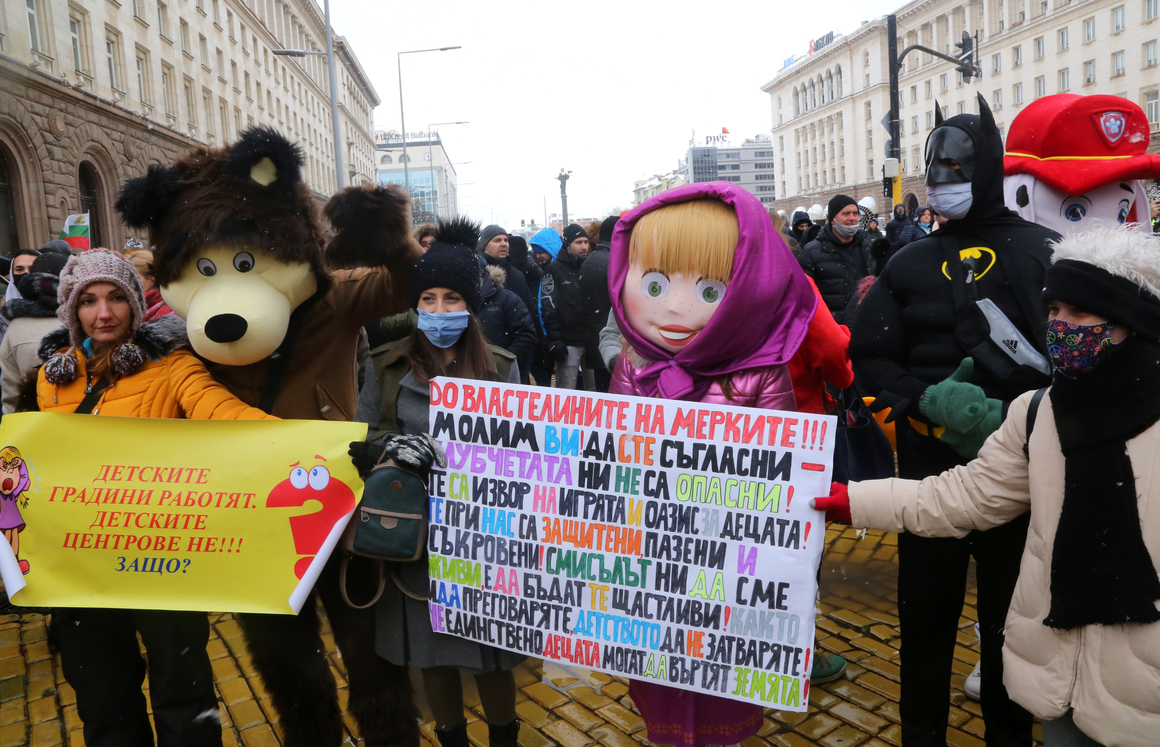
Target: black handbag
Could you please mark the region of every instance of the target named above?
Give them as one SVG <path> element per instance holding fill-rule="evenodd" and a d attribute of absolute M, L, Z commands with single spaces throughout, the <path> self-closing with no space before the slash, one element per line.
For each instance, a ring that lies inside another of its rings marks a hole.
<path fill-rule="evenodd" d="M 839 393 L 835 413 L 838 421 L 834 456 L 833 481 L 845 484 L 855 481 L 895 477 L 895 454 L 888 438 L 862 399 L 851 389 Z"/>
<path fill-rule="evenodd" d="M 366 478 L 363 497 L 339 541 L 343 557 L 340 568 L 340 592 L 347 605 L 355 609 L 365 609 L 375 604 L 383 593 L 388 572 L 401 592 L 412 598 L 425 601 L 426 597 L 410 592 L 398 577 L 396 567 L 384 568 L 385 562 L 409 562 L 421 558 L 426 550 L 428 526 L 427 516 L 428 500 L 427 486 L 419 476 L 394 464 L 388 464 L 385 455 Z M 378 588 L 372 599 L 364 605 L 353 604 L 348 595 L 346 580 L 349 562 L 353 554 L 376 561 L 378 576 Z"/>

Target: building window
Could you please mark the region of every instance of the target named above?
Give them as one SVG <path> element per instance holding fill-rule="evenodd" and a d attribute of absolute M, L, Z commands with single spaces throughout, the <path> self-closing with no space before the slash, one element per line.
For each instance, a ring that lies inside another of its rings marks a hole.
<path fill-rule="evenodd" d="M 1146 115 L 1152 131 L 1160 130 L 1160 92 L 1155 91 L 1151 91 L 1145 94 L 1145 102 L 1144 107 Z"/>
<path fill-rule="evenodd" d="M 1036 99 L 1043 97 L 1046 93 L 1046 89 L 1045 76 L 1040 76 L 1035 79 L 1035 95 Z"/>
<path fill-rule="evenodd" d="M 1015 105 L 1019 105 L 1023 103 L 1023 94 L 1022 83 L 1017 83 L 1013 85 L 1013 102 Z"/>
<path fill-rule="evenodd" d="M 123 83 L 121 55 L 121 39 L 118 33 L 106 29 L 106 62 L 111 88 L 118 91 L 124 91 Z"/>
<path fill-rule="evenodd" d="M 251 81 L 250 74 L 247 70 L 244 74 L 244 89 L 247 100 L 253 101 L 251 94 Z"/>
<path fill-rule="evenodd" d="M 1084 62 L 1084 85 L 1091 85 L 1095 83 L 1096 75 L 1096 65 L 1094 60 Z"/>
<path fill-rule="evenodd" d="M 918 99 L 917 89 L 917 85 L 911 87 L 910 91 L 911 93 L 911 103 L 916 103 Z"/>
<path fill-rule="evenodd" d="M 215 49 L 215 54 L 217 66 L 216 69 L 219 79 L 223 81 L 225 80 L 224 57 L 221 49 Z"/>
<path fill-rule="evenodd" d="M 1147 21 L 1156 19 L 1160 10 L 1160 0 L 1143 0 L 1143 12 L 1144 20 Z"/>
<path fill-rule="evenodd" d="M 1094 17 L 1084 20 L 1084 43 L 1094 41 L 1096 38 L 1096 21 Z"/>
<path fill-rule="evenodd" d="M 926 129 L 930 130 L 933 126 L 933 111 L 928 111 L 926 114 Z"/>
<path fill-rule="evenodd" d="M 926 80 L 924 86 L 925 99 L 931 99 L 933 95 L 932 87 L 932 83 L 930 80 Z"/>
<path fill-rule="evenodd" d="M 166 3 L 162 2 L 157 2 L 157 18 L 160 35 L 167 38 L 169 37 L 169 26 L 168 7 Z"/>
<path fill-rule="evenodd" d="M 919 129 L 919 119 L 917 115 L 913 115 L 912 118 L 912 126 L 911 133 L 917 133 Z"/>
<path fill-rule="evenodd" d="M 966 106 L 965 102 L 958 102 L 958 108 L 957 113 L 961 115 L 966 113 Z"/>
<path fill-rule="evenodd" d="M 199 34 L 199 43 L 200 61 L 202 66 L 209 70 L 209 60 L 207 40 L 205 36 Z"/>
<path fill-rule="evenodd" d="M 227 102 L 224 100 L 219 100 L 219 111 L 221 127 L 221 132 L 222 142 L 228 141 L 230 132 L 229 125 L 229 108 Z"/>
<path fill-rule="evenodd" d="M 168 65 L 162 62 L 162 72 L 161 76 L 162 84 L 162 96 L 166 114 L 170 117 L 171 121 L 176 119 L 176 106 L 174 84 L 174 70 Z"/>
<path fill-rule="evenodd" d="M 191 131 L 195 130 L 197 121 L 193 84 L 191 79 L 185 77 L 184 84 L 184 94 L 188 125 Z"/>
<path fill-rule="evenodd" d="M 1120 51 L 1112 54 L 1112 69 L 1113 67 L 1112 78 L 1124 75 L 1125 71 L 1125 55 L 1123 51 Z"/>
<path fill-rule="evenodd" d="M 136 53 L 135 64 L 138 100 L 143 104 L 147 104 L 151 102 L 148 62 L 148 53 L 142 49 L 138 48 Z"/>
<path fill-rule="evenodd" d="M 1069 27 L 1065 27 L 1058 30 L 1058 51 L 1066 51 L 1069 47 Z"/>
<path fill-rule="evenodd" d="M 1157 64 L 1157 41 L 1153 40 L 1144 44 L 1144 67 L 1147 68 L 1155 67 Z"/>
<path fill-rule="evenodd" d="M 227 22 L 226 26 L 228 35 L 231 40 L 234 39 L 234 17 L 232 11 L 227 10 Z M 238 117 L 240 123 L 240 114 Z"/>
<path fill-rule="evenodd" d="M 38 0 L 25 0 L 29 42 L 32 50 L 36 52 L 44 52 L 43 44 L 41 12 L 38 4 Z"/>
<path fill-rule="evenodd" d="M 212 105 L 212 94 L 207 90 L 203 90 L 203 97 L 202 102 L 205 121 L 205 130 L 207 134 L 212 135 L 214 131 Z"/>
<path fill-rule="evenodd" d="M 215 25 L 221 28 L 220 19 L 219 0 L 212 0 L 213 21 Z"/>
<path fill-rule="evenodd" d="M 1045 46 L 1044 37 L 1039 37 L 1033 40 L 1034 48 L 1034 59 L 1038 60 L 1043 58 L 1045 54 Z"/>
<path fill-rule="evenodd" d="M 907 173 L 908 169 L 908 164 L 907 160 L 908 156 L 908 152 L 905 150 L 900 151 L 901 161 L 901 173 Z"/>
<path fill-rule="evenodd" d="M 88 58 L 89 48 L 87 37 L 88 24 L 87 17 L 83 12 L 70 7 L 69 24 L 70 48 L 73 59 L 73 71 L 87 73 L 92 69 Z"/>
<path fill-rule="evenodd" d="M 940 92 L 945 94 L 948 90 L 948 77 L 945 73 L 940 76 Z"/>
<path fill-rule="evenodd" d="M 192 57 L 189 28 L 188 24 L 184 19 L 180 19 L 179 26 L 180 24 L 180 40 L 183 53 Z"/>
<path fill-rule="evenodd" d="M 1118 6 L 1112 10 L 1112 32 L 1115 33 L 1124 30 L 1125 26 L 1125 10 L 1124 6 Z"/>
<path fill-rule="evenodd" d="M 248 54 L 250 49 L 247 46 L 247 30 L 245 24 L 239 24 L 239 33 L 242 51 Z"/>
<path fill-rule="evenodd" d="M 922 162 L 920 156 L 920 148 L 916 146 L 913 150 L 913 159 L 914 169 L 917 173 L 922 170 Z"/>
<path fill-rule="evenodd" d="M 992 109 L 997 110 L 1001 109 L 1003 104 L 1002 101 L 1002 90 L 993 90 L 993 98 Z"/>
<path fill-rule="evenodd" d="M 864 104 L 865 112 L 865 116 L 866 120 L 872 120 L 872 102 L 868 101 Z"/>
<path fill-rule="evenodd" d="M 1001 54 L 994 54 L 992 57 L 992 73 L 997 74 L 1001 73 L 1002 68 L 1001 61 Z"/>
<path fill-rule="evenodd" d="M 1070 78 L 1069 69 L 1067 68 L 1058 71 L 1058 78 L 1059 92 L 1065 92 L 1070 90 Z"/>

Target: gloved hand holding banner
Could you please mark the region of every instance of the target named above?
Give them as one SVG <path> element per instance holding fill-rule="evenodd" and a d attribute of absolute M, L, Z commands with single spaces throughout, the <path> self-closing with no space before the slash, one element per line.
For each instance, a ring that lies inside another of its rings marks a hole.
<path fill-rule="evenodd" d="M 809 507 L 811 497 L 828 494 L 837 421 L 829 416 L 442 378 L 431 382 L 430 434 L 445 448 L 448 467 L 430 474 L 429 605 L 434 630 L 505 649 L 620 675 L 790 711 L 806 711 L 814 637 L 816 579 L 825 537 L 824 514 Z"/>
<path fill-rule="evenodd" d="M 4 416 L 0 431 L 0 528 L 8 542 L 0 542 L 0 574 L 13 604 L 20 606 L 121 608 L 297 614 L 362 495 L 363 484 L 346 453 L 350 441 L 366 438 L 365 424 L 317 421 L 221 421 L 101 417 L 65 414 L 23 413 Z"/>

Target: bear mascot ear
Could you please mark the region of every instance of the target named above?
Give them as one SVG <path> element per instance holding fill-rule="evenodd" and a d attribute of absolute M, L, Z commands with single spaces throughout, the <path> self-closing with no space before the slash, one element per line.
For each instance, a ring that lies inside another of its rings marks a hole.
<path fill-rule="evenodd" d="M 280 195 L 289 194 L 301 184 L 301 170 L 304 160 L 300 149 L 271 128 L 259 126 L 249 128 L 242 133 L 240 140 L 229 147 L 226 153 L 228 170 L 239 178 L 252 180 Z"/>
<path fill-rule="evenodd" d="M 175 201 L 181 174 L 175 168 L 152 164 L 145 175 L 128 180 L 123 186 L 115 206 L 127 225 L 134 228 L 147 228 L 154 232 L 163 221 Z"/>

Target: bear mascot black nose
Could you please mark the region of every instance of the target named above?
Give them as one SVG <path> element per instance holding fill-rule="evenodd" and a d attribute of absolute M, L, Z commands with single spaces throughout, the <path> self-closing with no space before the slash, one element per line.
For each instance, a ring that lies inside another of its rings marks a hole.
<path fill-rule="evenodd" d="M 205 334 L 210 340 L 216 343 L 230 343 L 241 339 L 247 331 L 248 325 L 244 318 L 235 314 L 219 314 L 210 318 L 205 324 Z"/>

